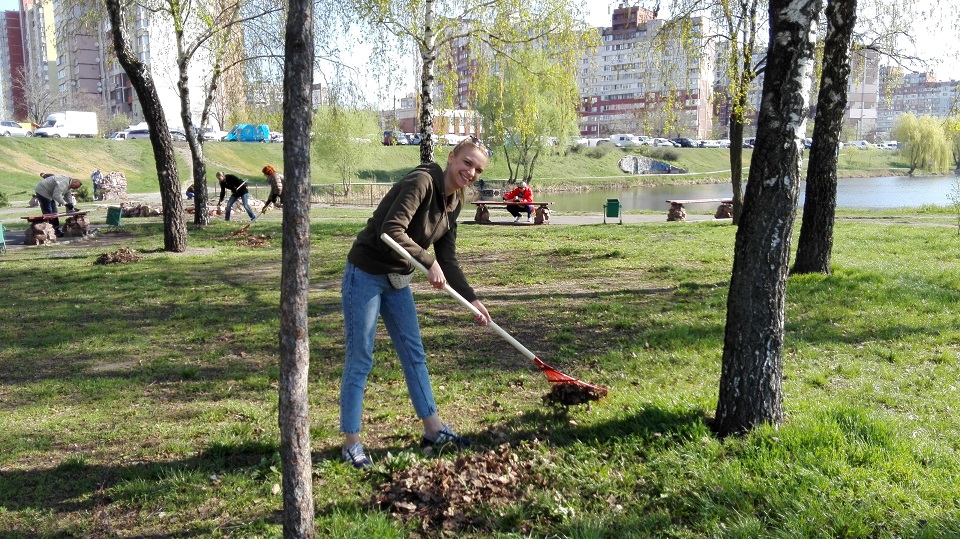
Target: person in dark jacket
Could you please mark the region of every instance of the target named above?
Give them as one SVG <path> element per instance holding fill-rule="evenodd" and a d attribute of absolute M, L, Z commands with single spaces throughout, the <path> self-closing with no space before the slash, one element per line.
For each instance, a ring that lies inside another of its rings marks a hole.
<path fill-rule="evenodd" d="M 421 444 L 425 446 L 452 444 L 461 447 L 469 445 L 467 440 L 459 436 L 440 420 L 429 378 L 413 296 L 408 284 L 414 268 L 379 238 L 384 232 L 428 269 L 428 280 L 436 288 L 443 289 L 446 282 L 475 306 L 484 315 L 475 319 L 485 325 L 491 318 L 468 283 L 458 263 L 455 248 L 458 216 L 464 204 L 465 188 L 477 180 L 489 161 L 485 147 L 477 138 L 470 137 L 456 146 L 448 156 L 446 170 L 434 163 L 420 165 L 395 184 L 383 198 L 350 249 L 342 284 L 342 302 L 345 336 L 345 361 L 340 394 L 340 428 L 345 438 L 342 450 L 343 458 L 357 468 L 365 468 L 371 465 L 360 440 L 363 397 L 367 378 L 373 366 L 374 340 L 378 318 L 382 317 L 395 347 L 414 409 L 424 428 Z M 433 255 L 427 250 L 432 244 Z"/>
<path fill-rule="evenodd" d="M 218 211 L 222 204 L 227 190 L 232 191 L 226 208 L 225 221 L 230 221 L 232 207 L 238 200 L 242 200 L 242 203 L 252 221 L 255 221 L 256 217 L 249 204 L 249 193 L 247 187 L 247 182 L 232 174 L 225 174 L 221 171 L 217 171 L 216 177 L 221 187 L 220 195 L 218 203 Z"/>

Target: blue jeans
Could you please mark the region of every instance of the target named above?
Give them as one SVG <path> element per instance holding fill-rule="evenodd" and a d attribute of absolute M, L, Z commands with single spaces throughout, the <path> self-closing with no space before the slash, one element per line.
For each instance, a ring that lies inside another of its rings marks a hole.
<path fill-rule="evenodd" d="M 373 366 L 374 342 L 378 318 L 382 317 L 401 364 L 409 395 L 418 418 L 422 419 L 437 413 L 436 406 L 427 368 L 413 295 L 409 287 L 399 290 L 392 288 L 386 275 L 372 275 L 357 268 L 348 261 L 342 281 L 342 305 L 344 317 L 345 345 L 345 361 L 341 384 L 340 405 L 340 427 L 343 434 L 355 434 L 360 433 L 363 399 L 367 378 Z"/>
<path fill-rule="evenodd" d="M 229 198 L 225 216 L 225 221 L 230 221 L 231 209 L 238 199 L 242 200 L 242 204 L 246 210 L 251 221 L 255 220 L 255 216 L 249 204 L 249 193 L 245 193 L 240 196 L 233 195 Z"/>
<path fill-rule="evenodd" d="M 45 197 L 41 195 L 36 194 L 40 209 L 42 214 L 54 214 L 58 213 L 58 206 L 56 201 Z M 61 231 L 60 224 L 58 217 L 49 220 L 50 224 L 54 227 L 55 231 Z"/>
<path fill-rule="evenodd" d="M 506 207 L 509 213 L 515 217 L 519 217 L 524 211 L 529 218 L 533 211 L 533 205 L 515 205 L 511 204 Z"/>

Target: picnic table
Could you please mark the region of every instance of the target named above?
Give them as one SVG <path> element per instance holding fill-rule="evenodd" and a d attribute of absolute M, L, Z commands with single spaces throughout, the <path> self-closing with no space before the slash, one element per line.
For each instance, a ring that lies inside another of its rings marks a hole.
<path fill-rule="evenodd" d="M 525 206 L 530 205 L 535 206 L 535 211 L 534 224 L 549 224 L 550 212 L 549 206 L 555 203 L 547 201 L 536 201 L 529 203 L 524 203 L 512 201 L 474 201 L 473 204 L 477 206 L 475 217 L 476 223 L 492 223 L 489 214 L 489 208 L 494 207 L 500 207 L 505 208 L 509 206 Z"/>
<path fill-rule="evenodd" d="M 715 218 L 728 218 L 732 216 L 732 208 L 733 198 L 709 198 L 707 199 L 690 199 L 666 200 L 671 206 L 668 212 L 667 221 L 681 221 L 685 220 L 686 214 L 684 206 L 688 204 L 711 203 L 720 203 L 715 214 Z"/>

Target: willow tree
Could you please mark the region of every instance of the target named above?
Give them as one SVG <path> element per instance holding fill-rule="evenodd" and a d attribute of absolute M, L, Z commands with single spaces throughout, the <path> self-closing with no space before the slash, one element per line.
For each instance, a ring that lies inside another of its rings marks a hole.
<path fill-rule="evenodd" d="M 596 32 L 592 30 L 580 31 L 570 17 L 563 17 L 553 26 L 559 30 L 545 35 L 534 41 L 519 40 L 513 44 L 502 44 L 500 50 L 482 48 L 474 51 L 476 59 L 476 77 L 471 99 L 472 108 L 481 115 L 485 131 L 500 147 L 506 160 L 511 181 L 521 179 L 529 182 L 533 179 L 536 162 L 542 153 L 565 147 L 570 136 L 577 133 L 579 97 L 576 78 L 577 68 L 585 49 L 596 41 Z M 571 40 L 575 35 L 581 35 L 581 39 Z"/>
<path fill-rule="evenodd" d="M 918 168 L 933 173 L 940 173 L 945 171 L 949 168 L 951 160 L 951 147 L 940 120 L 930 115 L 925 115 L 918 117 L 912 113 L 906 113 L 899 117 L 895 124 L 892 133 L 901 146 L 901 154 L 907 161 L 909 168 L 908 174 L 912 176 Z"/>
<path fill-rule="evenodd" d="M 371 37 L 374 41 L 374 57 L 388 57 L 398 44 L 403 52 L 412 44 L 419 58 L 419 130 L 421 134 L 420 154 L 421 162 L 433 162 L 434 147 L 438 140 L 434 133 L 434 123 L 438 105 L 451 107 L 460 84 L 469 86 L 471 80 L 458 80 L 454 71 L 458 63 L 453 54 L 472 53 L 488 47 L 495 54 L 509 55 L 504 46 L 526 41 L 533 41 L 557 32 L 562 19 L 583 20 L 582 4 L 576 0 L 353 0 L 353 8 L 362 22 L 372 30 Z M 444 71 L 441 95 L 437 96 L 438 69 Z"/>
<path fill-rule="evenodd" d="M 757 124 L 757 145 L 752 157 L 744 209 L 735 240 L 734 261 L 728 298 L 720 383 L 715 429 L 721 436 L 746 432 L 761 424 L 779 425 L 783 418 L 783 356 L 786 285 L 792 232 L 801 180 L 801 156 L 809 106 L 810 81 L 814 62 L 816 26 L 822 7 L 822 0 L 769 0 L 770 32 L 767 66 Z"/>

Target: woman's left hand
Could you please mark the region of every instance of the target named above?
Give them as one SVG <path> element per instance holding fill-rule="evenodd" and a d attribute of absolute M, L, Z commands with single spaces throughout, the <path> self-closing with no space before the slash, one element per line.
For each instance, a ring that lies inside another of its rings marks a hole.
<path fill-rule="evenodd" d="M 481 325 L 486 325 L 493 320 L 492 318 L 487 310 L 483 304 L 479 300 L 475 300 L 471 303 L 485 316 L 481 317 L 477 316 L 474 317 L 476 322 Z"/>

